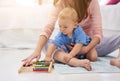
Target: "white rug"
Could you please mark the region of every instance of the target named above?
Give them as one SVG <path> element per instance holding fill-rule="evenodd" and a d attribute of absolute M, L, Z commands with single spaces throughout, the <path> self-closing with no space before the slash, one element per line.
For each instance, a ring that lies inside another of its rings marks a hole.
<path fill-rule="evenodd" d="M 55 63 L 54 67 L 57 72 L 60 73 L 65 74 L 69 74 L 84 73 L 115 73 L 120 72 L 120 69 L 114 66 L 111 66 L 109 62 L 111 61 L 109 60 L 115 57 L 107 56 L 105 57 L 100 57 L 99 56 L 98 61 L 94 62 L 91 62 L 92 67 L 92 71 L 88 71 L 84 68 L 80 67 L 72 67 L 68 65 L 59 63 Z"/>

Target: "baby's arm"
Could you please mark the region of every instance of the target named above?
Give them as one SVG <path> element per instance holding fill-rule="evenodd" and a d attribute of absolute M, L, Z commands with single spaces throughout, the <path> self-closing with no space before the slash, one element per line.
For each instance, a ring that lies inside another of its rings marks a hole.
<path fill-rule="evenodd" d="M 81 49 L 83 45 L 80 43 L 76 43 L 78 44 L 75 44 L 73 48 L 69 54 L 65 56 L 64 60 L 65 60 L 67 64 L 70 60 L 72 58 L 78 54 Z"/>
<path fill-rule="evenodd" d="M 52 55 L 54 51 L 56 48 L 57 47 L 53 44 L 52 44 L 48 47 L 46 55 L 44 59 L 46 61 L 52 61 Z"/>

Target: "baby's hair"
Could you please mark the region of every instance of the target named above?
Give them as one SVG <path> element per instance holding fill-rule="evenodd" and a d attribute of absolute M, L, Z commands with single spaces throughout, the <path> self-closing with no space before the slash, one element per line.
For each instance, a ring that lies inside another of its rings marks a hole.
<path fill-rule="evenodd" d="M 74 21 L 74 22 L 78 22 L 78 15 L 74 8 L 68 7 L 67 7 L 63 9 L 60 13 L 58 17 L 58 19 L 70 19 Z"/>

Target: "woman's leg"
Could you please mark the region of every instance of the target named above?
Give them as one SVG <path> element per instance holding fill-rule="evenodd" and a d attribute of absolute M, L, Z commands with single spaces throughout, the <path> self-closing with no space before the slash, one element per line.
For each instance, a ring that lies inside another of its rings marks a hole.
<path fill-rule="evenodd" d="M 98 56 L 103 56 L 107 55 L 112 52 L 119 48 L 120 46 L 120 33 L 117 35 L 116 35 L 109 37 L 103 37 L 103 38 L 100 44 L 96 46 L 96 51 L 97 49 Z"/>
<path fill-rule="evenodd" d="M 119 68 L 120 68 L 120 47 L 119 49 L 119 53 L 117 58 L 115 59 L 110 60 L 110 64 Z"/>
<path fill-rule="evenodd" d="M 91 69 L 90 61 L 87 59 L 81 60 L 76 58 L 72 58 L 67 64 L 72 66 L 79 67 L 83 67 L 90 71 Z M 62 51 L 56 51 L 54 55 L 54 59 L 60 62 L 65 63 L 64 57 L 65 57 L 67 53 L 66 53 Z"/>

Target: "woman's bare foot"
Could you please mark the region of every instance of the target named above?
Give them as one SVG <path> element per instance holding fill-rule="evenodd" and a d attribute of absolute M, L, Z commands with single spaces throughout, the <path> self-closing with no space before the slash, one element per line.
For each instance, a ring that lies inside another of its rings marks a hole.
<path fill-rule="evenodd" d="M 117 59 L 110 60 L 110 64 L 119 68 L 120 68 L 120 59 L 117 58 Z"/>

